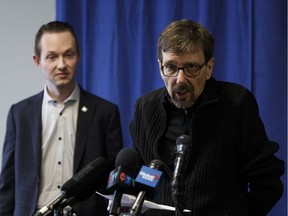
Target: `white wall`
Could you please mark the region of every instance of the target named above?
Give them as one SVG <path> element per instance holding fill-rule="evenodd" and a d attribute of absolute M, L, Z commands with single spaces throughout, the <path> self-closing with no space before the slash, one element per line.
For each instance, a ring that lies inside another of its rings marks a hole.
<path fill-rule="evenodd" d="M 17 102 L 42 90 L 44 85 L 44 80 L 41 72 L 37 69 L 32 60 L 34 41 L 35 34 L 41 25 L 50 21 L 55 20 L 55 0 L 0 0 L 0 104 L 1 102 L 0 111 L 0 166 L 2 162 L 2 150 L 6 128 L 6 120 L 9 108 L 12 104 Z"/>

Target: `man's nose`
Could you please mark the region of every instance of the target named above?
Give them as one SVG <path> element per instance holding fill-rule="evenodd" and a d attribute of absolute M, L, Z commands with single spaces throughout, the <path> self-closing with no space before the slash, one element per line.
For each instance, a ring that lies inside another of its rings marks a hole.
<path fill-rule="evenodd" d="M 186 76 L 183 69 L 179 69 L 177 77 L 177 83 L 180 83 L 185 82 L 186 78 Z"/>
<path fill-rule="evenodd" d="M 66 67 L 66 63 L 64 58 L 60 56 L 58 60 L 57 68 L 60 69 L 64 69 Z"/>

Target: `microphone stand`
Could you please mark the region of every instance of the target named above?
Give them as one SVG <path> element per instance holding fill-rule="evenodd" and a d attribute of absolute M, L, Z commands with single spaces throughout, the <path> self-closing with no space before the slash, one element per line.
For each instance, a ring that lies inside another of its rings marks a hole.
<path fill-rule="evenodd" d="M 63 209 L 57 208 L 59 209 L 55 209 L 54 212 L 53 216 L 64 216 L 63 211 Z"/>
<path fill-rule="evenodd" d="M 64 210 L 62 208 L 58 208 L 60 209 L 54 210 L 53 216 L 74 216 L 74 212 L 75 213 L 72 207 L 71 209 L 70 209 L 65 212 L 65 213 L 64 215 Z"/>
<path fill-rule="evenodd" d="M 180 203 L 183 203 L 183 199 L 184 195 L 182 190 L 181 189 L 181 180 L 182 180 L 181 176 L 177 176 L 177 178 L 175 178 L 172 184 L 172 194 L 174 202 L 175 212 L 175 216 L 183 216 L 184 214 L 184 208 L 182 204 Z"/>
<path fill-rule="evenodd" d="M 184 210 L 183 206 L 181 205 L 178 199 L 180 197 L 176 196 L 175 195 L 174 200 L 175 212 L 175 216 L 184 216 L 183 210 Z"/>
<path fill-rule="evenodd" d="M 140 215 L 142 206 L 144 202 L 146 193 L 145 191 L 141 191 L 136 198 L 136 199 L 132 207 L 131 208 L 129 213 L 131 214 L 129 215 L 136 215 L 136 216 Z"/>
<path fill-rule="evenodd" d="M 60 204 L 55 207 L 54 207 L 53 211 L 53 216 L 73 216 L 75 212 L 76 213 L 71 205 L 72 204 L 73 204 L 77 201 L 73 200 L 76 198 L 74 197 L 70 197 L 72 198 L 66 199 L 60 203 Z M 66 208 L 68 206 L 71 208 Z M 52 216 L 52 215 L 48 215 L 48 216 Z"/>
<path fill-rule="evenodd" d="M 112 203 L 111 208 L 109 212 L 109 216 L 118 216 L 120 212 L 121 204 L 122 195 L 122 191 L 116 190 L 115 189 L 114 196 Z"/>

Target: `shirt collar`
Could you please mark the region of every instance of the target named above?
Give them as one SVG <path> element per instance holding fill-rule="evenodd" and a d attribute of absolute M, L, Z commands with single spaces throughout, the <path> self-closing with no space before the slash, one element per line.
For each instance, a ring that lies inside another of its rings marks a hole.
<path fill-rule="evenodd" d="M 74 88 L 72 92 L 69 96 L 64 102 L 64 104 L 69 101 L 74 102 L 78 100 L 79 100 L 80 94 L 80 89 L 78 84 L 76 83 Z M 43 100 L 47 102 L 48 103 L 57 103 L 57 101 L 51 97 L 50 96 L 48 93 L 46 84 L 44 90 L 44 96 Z"/>

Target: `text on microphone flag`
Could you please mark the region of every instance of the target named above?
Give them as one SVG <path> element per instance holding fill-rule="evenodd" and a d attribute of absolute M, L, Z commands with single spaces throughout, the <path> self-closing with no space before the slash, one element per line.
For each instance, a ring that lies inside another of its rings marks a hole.
<path fill-rule="evenodd" d="M 162 175 L 162 172 L 158 170 L 154 169 L 151 168 L 146 166 L 142 166 L 142 167 L 139 173 L 136 178 L 136 182 L 140 183 L 147 186 L 155 188 Z"/>

